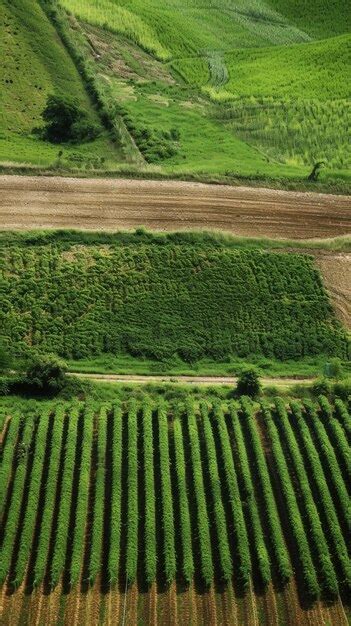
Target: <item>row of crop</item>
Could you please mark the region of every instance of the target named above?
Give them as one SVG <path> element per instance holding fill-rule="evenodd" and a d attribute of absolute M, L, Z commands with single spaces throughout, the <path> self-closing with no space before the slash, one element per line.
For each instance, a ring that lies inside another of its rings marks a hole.
<path fill-rule="evenodd" d="M 132 584 L 136 580 L 138 559 L 138 454 L 137 443 L 138 435 L 137 412 L 137 405 L 134 399 L 130 403 L 128 413 L 128 446 L 127 450 L 128 454 L 128 460 L 127 464 L 128 472 L 128 490 L 127 513 L 127 539 L 126 562 L 126 577 L 128 584 Z"/>
<path fill-rule="evenodd" d="M 289 421 L 284 401 L 281 398 L 276 400 L 275 407 L 276 405 L 277 422 L 288 450 L 294 472 L 298 482 L 298 489 L 301 495 L 301 500 L 304 513 L 309 528 L 311 541 L 318 563 L 319 573 L 324 590 L 330 595 L 336 596 L 338 593 L 338 584 L 337 577 L 332 562 L 327 541 L 324 534 L 318 510 L 314 501 L 313 496 L 303 458 L 293 431 Z M 291 402 L 291 407 L 295 412 L 301 409 L 299 404 Z"/>
<path fill-rule="evenodd" d="M 121 515 L 122 493 L 122 412 L 120 404 L 116 404 L 113 409 L 113 425 L 112 442 L 108 444 L 112 446 L 112 461 L 111 484 L 111 504 L 110 527 L 110 541 L 108 559 L 108 576 L 110 584 L 116 584 L 118 580 L 121 534 Z"/>
<path fill-rule="evenodd" d="M 305 455 L 308 462 L 308 466 L 320 503 L 320 509 L 328 529 L 329 543 L 332 544 L 335 556 L 339 564 L 342 575 L 346 585 L 351 586 L 351 565 L 346 545 L 340 527 L 337 515 L 324 473 L 319 455 L 315 447 L 308 427 L 302 412 L 295 404 L 292 408 L 293 423 L 299 434 Z"/>
<path fill-rule="evenodd" d="M 270 560 L 266 545 L 258 508 L 258 504 L 255 493 L 249 462 L 247 451 L 237 410 L 236 410 L 233 404 L 230 409 L 230 421 L 235 443 L 236 457 L 238 461 L 237 468 L 238 477 L 242 485 L 242 493 L 241 502 L 244 502 L 247 508 L 248 516 L 248 523 L 250 527 L 254 543 L 253 547 L 259 575 L 262 584 L 266 586 L 271 579 L 271 575 Z M 224 430 L 222 437 L 224 442 L 223 451 L 224 457 L 228 459 L 225 464 L 230 466 L 234 463 L 230 458 L 230 445 L 225 430 L 225 425 L 222 410 L 217 416 L 220 431 Z M 233 470 L 229 471 L 230 476 Z M 247 576 L 250 573 L 248 569 Z"/>
<path fill-rule="evenodd" d="M 55 411 L 49 456 L 49 464 L 45 488 L 43 510 L 43 514 L 40 529 L 37 551 L 35 556 L 33 581 L 35 585 L 39 585 L 43 581 L 46 570 L 51 537 L 51 533 L 59 474 L 60 459 L 64 427 L 65 413 L 65 408 L 61 404 Z"/>
<path fill-rule="evenodd" d="M 334 445 L 335 449 L 340 461 L 340 466 L 346 477 L 346 481 L 349 485 L 351 482 L 351 449 L 346 438 L 344 431 L 338 420 L 334 417 L 332 408 L 328 400 L 325 396 L 319 396 L 319 403 L 321 412 L 326 428 L 329 431 L 330 437 Z"/>
<path fill-rule="evenodd" d="M 144 538 L 145 550 L 145 576 L 147 584 L 152 584 L 156 577 L 157 558 L 156 537 L 156 514 L 155 491 L 154 464 L 154 449 L 152 419 L 152 410 L 150 401 L 145 401 L 143 408 L 143 429 L 144 475 L 144 490 L 145 512 L 145 534 Z"/>
<path fill-rule="evenodd" d="M 164 563 L 164 570 L 166 581 L 170 582 L 176 577 L 175 531 L 174 526 L 173 498 L 172 494 L 170 468 L 169 448 L 168 425 L 166 407 L 164 403 L 161 403 L 158 411 L 159 433 L 160 474 L 162 502 L 163 541 Z"/>
<path fill-rule="evenodd" d="M 236 539 L 237 549 L 239 560 L 238 567 L 236 568 L 237 574 L 241 584 L 244 588 L 248 586 L 250 580 L 251 566 L 250 554 L 247 533 L 243 513 L 242 506 L 235 467 L 229 439 L 223 412 L 220 406 L 216 404 L 215 411 L 215 421 L 217 425 L 226 482 L 226 487 L 229 499 L 232 522 Z"/>
<path fill-rule="evenodd" d="M 37 430 L 35 438 L 35 444 L 33 456 L 33 461 L 28 488 L 28 494 L 21 531 L 14 575 L 14 584 L 17 588 L 21 583 L 25 574 L 27 563 L 31 550 L 34 533 L 39 500 L 39 496 L 42 482 L 47 439 L 51 409 L 47 407 L 40 416 Z"/>
<path fill-rule="evenodd" d="M 3 541 L 0 552 L 0 585 L 4 582 L 9 572 L 13 551 L 14 544 L 18 528 L 26 478 L 30 447 L 35 423 L 34 416 L 26 416 L 22 437 L 19 446 L 19 452 L 17 460 L 17 466 L 15 472 L 12 493 L 5 527 L 3 535 Z"/>
<path fill-rule="evenodd" d="M 270 440 L 275 469 L 279 480 L 280 486 L 284 499 L 291 534 L 294 539 L 295 547 L 298 557 L 305 589 L 308 596 L 313 599 L 318 597 L 319 593 L 319 585 L 306 533 L 299 509 L 291 478 L 285 456 L 282 448 L 278 431 L 271 414 L 270 408 L 264 402 L 262 405 L 262 413 Z"/>
<path fill-rule="evenodd" d="M 68 421 L 68 428 L 64 456 L 61 493 L 59 495 L 59 507 L 57 523 L 54 540 L 53 554 L 52 561 L 50 565 L 50 582 L 53 587 L 57 585 L 61 577 L 65 563 L 72 498 L 74 470 L 75 464 L 79 414 L 80 412 L 77 404 L 70 411 Z"/>
<path fill-rule="evenodd" d="M 97 459 L 95 477 L 95 488 L 93 508 L 93 517 L 91 543 L 89 559 L 89 579 L 91 584 L 94 582 L 100 570 L 103 544 L 104 514 L 105 490 L 106 453 L 107 437 L 107 428 L 109 405 L 103 405 L 99 411 L 97 429 Z"/>
<path fill-rule="evenodd" d="M 173 424 L 173 437 L 174 443 L 175 465 L 177 484 L 181 534 L 182 550 L 182 572 L 185 582 L 190 583 L 194 574 L 194 566 L 192 546 L 192 535 L 189 506 L 186 476 L 186 469 L 183 438 L 182 425 L 181 421 L 178 417 Z"/>
<path fill-rule="evenodd" d="M 195 413 L 193 404 L 189 401 L 187 409 L 188 430 L 192 469 L 192 476 L 194 487 L 194 493 L 196 504 L 197 530 L 200 552 L 200 566 L 202 578 L 206 585 L 212 584 L 214 574 L 208 514 L 207 509 L 203 476 L 197 420 Z"/>
<path fill-rule="evenodd" d="M 212 512 L 217 535 L 217 544 L 221 574 L 223 580 L 227 582 L 231 579 L 233 571 L 232 564 L 231 553 L 229 545 L 227 527 L 221 489 L 215 444 L 214 438 L 208 411 L 208 407 L 204 401 L 201 405 L 201 412 L 206 450 L 206 459 L 208 467 L 210 485 L 209 486 L 212 498 Z"/>
<path fill-rule="evenodd" d="M 6 501 L 5 494 L 6 494 L 12 471 L 13 461 L 16 450 L 16 445 L 21 424 L 20 412 L 15 412 L 10 420 L 4 448 L 3 449 L 0 470 L 0 494 L 2 494 L 0 505 L 0 519 L 2 517 Z"/>
<path fill-rule="evenodd" d="M 259 484 L 258 486 L 261 493 L 264 504 L 266 517 L 266 523 L 268 527 L 270 540 L 280 580 L 284 583 L 290 579 L 292 572 L 289 556 L 284 540 L 276 503 L 274 496 L 270 477 L 264 452 L 253 415 L 253 406 L 249 399 L 243 397 L 241 400 L 242 413 L 248 433 L 248 438 L 247 447 L 251 449 L 251 453 L 253 457 L 253 462 L 256 469 Z"/>
<path fill-rule="evenodd" d="M 337 398 L 335 401 L 335 415 L 342 425 L 350 443 L 351 441 L 351 417 L 346 405 L 341 399 Z"/>
<path fill-rule="evenodd" d="M 349 496 L 337 460 L 334 449 L 331 443 L 327 432 L 323 423 L 319 418 L 316 407 L 311 401 L 306 401 L 305 404 L 308 424 L 311 424 L 318 444 L 318 449 L 327 471 L 327 477 L 337 497 L 341 516 L 343 517 L 347 529 L 351 527 L 351 510 Z"/>

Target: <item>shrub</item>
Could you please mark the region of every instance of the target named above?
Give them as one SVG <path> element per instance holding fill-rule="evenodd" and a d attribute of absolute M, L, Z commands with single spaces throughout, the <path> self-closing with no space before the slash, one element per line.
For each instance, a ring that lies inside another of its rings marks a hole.
<path fill-rule="evenodd" d="M 239 377 L 237 385 L 236 392 L 239 396 L 243 395 L 252 398 L 256 398 L 260 394 L 261 390 L 261 383 L 260 385 L 258 370 L 254 367 L 250 367 L 243 370 Z"/>
<path fill-rule="evenodd" d="M 27 368 L 26 375 L 26 383 L 40 391 L 58 392 L 64 387 L 67 368 L 66 363 L 52 354 L 42 355 L 37 354 L 33 357 Z"/>
<path fill-rule="evenodd" d="M 311 389 L 312 394 L 316 397 L 318 397 L 321 395 L 330 396 L 332 389 L 332 384 L 327 378 L 323 377 L 318 379 L 312 384 Z"/>

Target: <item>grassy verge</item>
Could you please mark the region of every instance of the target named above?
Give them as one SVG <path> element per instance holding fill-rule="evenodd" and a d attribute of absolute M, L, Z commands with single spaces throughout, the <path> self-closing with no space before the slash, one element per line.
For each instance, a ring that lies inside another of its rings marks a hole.
<path fill-rule="evenodd" d="M 92 359 L 72 360 L 68 361 L 69 371 L 81 373 L 136 375 L 201 376 L 238 376 L 244 368 L 254 364 L 258 369 L 261 376 L 269 377 L 296 378 L 315 377 L 323 374 L 324 368 L 328 358 L 322 356 L 297 360 L 280 361 L 257 356 L 253 356 L 250 360 L 246 359 L 234 358 L 227 362 L 216 362 L 204 359 L 190 365 L 181 361 L 165 362 L 135 358 L 127 355 L 123 356 L 105 355 Z M 344 370 L 351 373 L 351 362 L 344 362 Z"/>

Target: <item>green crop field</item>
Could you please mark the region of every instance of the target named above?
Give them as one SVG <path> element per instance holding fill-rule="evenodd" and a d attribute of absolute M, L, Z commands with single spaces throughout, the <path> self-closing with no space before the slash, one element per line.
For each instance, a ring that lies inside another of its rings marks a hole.
<path fill-rule="evenodd" d="M 317 403 L 293 401 L 288 405 L 279 397 L 272 403 L 253 403 L 243 396 L 240 401 L 209 401 L 204 394 L 199 402 L 188 396 L 183 403 L 170 402 L 145 396 L 143 400 L 132 398 L 107 402 L 13 402 L 4 437 L 0 477 L 3 511 L 0 582 L 18 587 L 24 580 L 30 589 L 45 582 L 53 589 L 63 577 L 72 588 L 83 579 L 92 585 L 98 575 L 106 586 L 142 584 L 149 588 L 156 579 L 169 585 L 176 577 L 188 586 L 194 580 L 206 588 L 215 581 L 228 584 L 234 579 L 243 593 L 253 584 L 264 590 L 273 578 L 284 587 L 294 574 L 305 597 L 315 601 L 321 594 L 331 599 L 351 589 L 351 566 L 346 543 L 346 530 L 350 523 L 348 491 L 350 453 L 347 440 L 350 417 L 348 404 L 338 399 L 333 405 L 322 395 Z"/>
<path fill-rule="evenodd" d="M 3 337 L 9 341 L 17 357 L 25 356 L 32 347 L 44 352 L 53 352 L 69 359 L 92 358 L 101 355 L 128 355 L 162 361 L 177 358 L 192 364 L 203 357 L 218 361 L 234 357 L 265 356 L 282 360 L 321 355 L 338 356 L 345 359 L 348 355 L 348 341 L 346 332 L 336 318 L 317 269 L 308 255 L 277 252 L 257 248 L 245 249 L 231 240 L 193 234 L 150 235 L 136 232 L 135 234 L 107 235 L 102 244 L 94 243 L 94 237 L 87 237 L 71 234 L 18 238 L 14 244 L 4 235 L 0 248 L 2 261 L 0 280 L 2 299 L 0 318 Z"/>
<path fill-rule="evenodd" d="M 139 171 L 167 175 L 233 178 L 237 177 L 304 181 L 317 160 L 326 163 L 320 179 L 327 184 L 349 184 L 350 150 L 347 131 L 350 124 L 350 94 L 347 70 L 350 53 L 350 15 L 341 2 L 310 4 L 302 0 L 297 3 L 286 0 L 241 0 L 233 5 L 230 1 L 168 0 L 161 5 L 155 0 L 125 2 L 121 0 L 28 0 L 24 3 L 4 1 L 1 8 L 5 62 L 1 69 L 5 109 L 0 138 L 0 162 L 18 162 L 60 169 Z M 57 159 L 57 147 L 37 139 L 31 131 L 40 121 L 40 113 L 49 92 L 69 92 L 80 100 L 97 120 L 83 87 L 98 101 L 100 115 L 109 125 L 93 143 L 63 146 L 63 154 Z M 110 139 L 111 127 L 120 139 L 113 144 Z"/>

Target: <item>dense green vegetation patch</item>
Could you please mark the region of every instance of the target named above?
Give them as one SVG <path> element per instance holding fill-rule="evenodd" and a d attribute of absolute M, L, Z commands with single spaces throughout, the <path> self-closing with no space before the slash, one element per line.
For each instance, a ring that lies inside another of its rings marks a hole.
<path fill-rule="evenodd" d="M 45 240 L 17 239 L 17 244 L 6 245 L 6 236 L 0 249 L 2 262 L 0 287 L 2 295 L 1 321 L 2 333 L 18 356 L 25 355 L 33 347 L 43 352 L 53 352 L 67 358 L 87 358 L 106 353 L 118 355 L 126 354 L 160 360 L 178 357 L 190 363 L 206 356 L 216 361 L 234 356 L 261 355 L 283 359 L 320 354 L 347 357 L 347 337 L 334 315 L 330 303 L 312 259 L 306 255 L 278 253 L 226 244 L 225 240 L 189 234 L 160 237 L 138 233 L 106 238 L 106 243 L 86 245 L 76 244 L 66 236 Z"/>
<path fill-rule="evenodd" d="M 253 584 L 262 590 L 272 579 L 284 586 L 295 572 L 301 593 L 311 601 L 324 593 L 329 599 L 351 589 L 351 564 L 347 551 L 344 501 L 333 496 L 344 492 L 347 471 L 341 460 L 342 442 L 347 433 L 344 420 L 350 421 L 349 404 L 342 404 L 344 417 L 340 419 L 340 409 L 322 396 L 317 404 L 292 401 L 289 406 L 279 397 L 272 403 L 254 403 L 243 396 L 239 401 L 211 399 L 204 394 L 196 399 L 184 396 L 183 401 L 166 402 L 158 396 L 136 395 L 104 402 L 13 401 L 5 427 L 0 482 L 5 512 L 0 553 L 0 582 L 16 587 L 24 582 L 28 590 L 45 582 L 53 588 L 63 579 L 72 587 L 82 581 L 92 584 L 98 575 L 107 585 L 139 583 L 144 589 L 155 581 L 168 584 L 175 580 L 209 586 L 214 582 L 231 583 L 232 577 L 243 592 Z M 331 464 L 327 453 L 335 450 Z"/>

